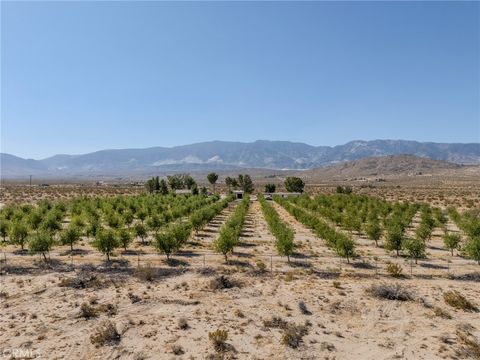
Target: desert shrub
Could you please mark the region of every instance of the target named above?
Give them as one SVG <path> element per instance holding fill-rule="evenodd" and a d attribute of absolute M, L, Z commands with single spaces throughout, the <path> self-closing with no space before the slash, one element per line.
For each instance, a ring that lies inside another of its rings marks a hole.
<path fill-rule="evenodd" d="M 185 330 L 189 328 L 189 326 L 188 322 L 186 318 L 183 317 L 178 320 L 178 327 L 183 330 Z"/>
<path fill-rule="evenodd" d="M 283 329 L 287 327 L 288 326 L 288 322 L 277 316 L 273 316 L 271 319 L 265 320 L 263 322 L 263 326 L 267 328 L 276 328 Z"/>
<path fill-rule="evenodd" d="M 92 306 L 85 302 L 81 304 L 80 311 L 80 312 L 79 316 L 86 319 L 94 318 L 98 316 L 98 312 L 96 308 Z"/>
<path fill-rule="evenodd" d="M 225 330 L 218 329 L 214 331 L 209 333 L 209 338 L 213 345 L 216 352 L 224 351 L 226 348 L 226 342 L 228 338 L 228 332 L 229 331 Z"/>
<path fill-rule="evenodd" d="M 435 315 L 442 318 L 447 319 L 452 319 L 452 317 L 448 312 L 443 309 L 439 307 L 435 307 L 433 310 Z"/>
<path fill-rule="evenodd" d="M 154 280 L 156 275 L 156 269 L 154 268 L 149 264 L 148 264 L 144 266 L 139 266 L 135 271 L 135 275 L 141 280 L 150 282 Z"/>
<path fill-rule="evenodd" d="M 341 283 L 338 281 L 333 281 L 333 283 L 332 283 L 335 288 L 337 289 L 341 289 L 342 287 L 341 288 Z"/>
<path fill-rule="evenodd" d="M 172 345 L 171 349 L 172 353 L 176 355 L 180 355 L 184 354 L 184 351 L 182 346 L 177 344 L 173 344 L 175 345 Z"/>
<path fill-rule="evenodd" d="M 266 264 L 261 260 L 257 260 L 256 263 L 257 269 L 261 272 L 265 272 L 266 270 Z"/>
<path fill-rule="evenodd" d="M 388 262 L 386 265 L 386 269 L 387 273 L 393 277 L 395 277 L 397 278 L 402 276 L 402 272 L 403 272 L 401 265 L 400 265 L 396 263 Z"/>
<path fill-rule="evenodd" d="M 310 315 L 312 314 L 308 309 L 304 302 L 305 301 L 300 301 L 298 304 L 299 309 L 303 315 Z"/>
<path fill-rule="evenodd" d="M 464 326 L 466 327 L 459 327 L 457 330 L 457 342 L 460 347 L 458 356 L 459 355 L 463 357 L 461 358 L 480 359 L 480 340 L 473 335 L 470 330 L 470 327 Z"/>
<path fill-rule="evenodd" d="M 413 295 L 406 288 L 399 284 L 373 284 L 365 291 L 376 298 L 390 300 L 409 301 L 414 299 Z"/>
<path fill-rule="evenodd" d="M 231 288 L 235 286 L 235 283 L 225 276 L 223 275 L 222 275 L 215 278 L 210 281 L 210 288 L 213 290 L 218 290 L 227 289 Z"/>
<path fill-rule="evenodd" d="M 107 320 L 100 324 L 92 334 L 91 333 L 90 339 L 91 343 L 98 347 L 100 346 L 111 345 L 117 344 L 121 339 L 121 336 L 116 327 L 112 322 Z"/>
<path fill-rule="evenodd" d="M 308 328 L 303 325 L 295 325 L 291 324 L 284 328 L 282 338 L 282 343 L 292 348 L 297 348 L 301 345 L 303 338 L 308 332 Z"/>
<path fill-rule="evenodd" d="M 472 303 L 463 295 L 459 292 L 455 290 L 451 290 L 444 293 L 443 296 L 445 303 L 457 309 L 458 309 L 471 312 L 477 312 L 478 308 Z"/>

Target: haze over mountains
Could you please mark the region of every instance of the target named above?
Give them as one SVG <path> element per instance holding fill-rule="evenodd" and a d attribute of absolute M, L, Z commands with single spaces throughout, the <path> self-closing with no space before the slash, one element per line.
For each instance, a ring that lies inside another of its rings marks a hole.
<path fill-rule="evenodd" d="M 104 150 L 81 155 L 57 155 L 41 160 L 25 159 L 8 154 L 1 153 L 1 178 L 18 178 L 30 175 L 49 177 L 139 176 L 153 174 L 157 172 L 178 171 L 235 170 L 245 168 L 258 168 L 282 170 L 288 169 L 297 170 L 311 169 L 353 160 L 390 155 L 411 155 L 458 164 L 480 165 L 480 143 L 458 144 L 437 143 L 396 140 L 353 141 L 346 144 L 332 147 L 326 146 L 313 146 L 302 143 L 296 143 L 285 141 L 269 141 L 261 140 L 250 143 L 217 141 L 200 143 L 169 148 L 161 147 L 138 149 Z"/>

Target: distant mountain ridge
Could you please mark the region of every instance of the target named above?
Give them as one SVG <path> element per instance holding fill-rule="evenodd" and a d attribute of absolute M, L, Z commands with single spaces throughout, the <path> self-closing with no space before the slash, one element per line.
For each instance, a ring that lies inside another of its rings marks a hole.
<path fill-rule="evenodd" d="M 284 169 L 301 170 L 322 167 L 342 162 L 366 158 L 393 155 L 411 155 L 459 164 L 480 164 L 480 143 L 455 144 L 393 140 L 353 141 L 337 146 L 314 146 L 297 142 L 260 140 L 250 143 L 215 141 L 172 147 L 156 147 L 141 149 L 104 150 L 81 155 L 57 155 L 41 160 L 25 159 L 8 154 L 0 154 L 0 168 L 2 178 L 12 178 L 30 175 L 39 175 L 52 177 L 73 176 L 80 175 L 84 176 L 109 175 L 113 176 L 150 174 L 156 171 L 181 171 L 228 170 L 247 168 Z"/>

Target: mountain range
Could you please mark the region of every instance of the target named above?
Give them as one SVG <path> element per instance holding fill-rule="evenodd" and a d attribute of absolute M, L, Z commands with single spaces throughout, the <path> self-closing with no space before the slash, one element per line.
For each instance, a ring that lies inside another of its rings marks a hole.
<path fill-rule="evenodd" d="M 152 174 L 179 171 L 187 171 L 191 172 L 211 170 L 216 171 L 256 168 L 282 170 L 302 170 L 323 167 L 348 161 L 374 157 L 393 155 L 411 155 L 458 164 L 476 165 L 480 164 L 480 143 L 463 144 L 459 143 L 440 143 L 394 140 L 353 141 L 337 146 L 312 146 L 307 144 L 284 141 L 274 141 L 261 140 L 250 143 L 215 141 L 172 147 L 157 147 L 136 149 L 103 150 L 81 155 L 57 155 L 41 160 L 25 159 L 6 153 L 0 153 L 1 178 L 19 178 L 31 175 L 53 178 L 70 177 L 146 176 Z"/>

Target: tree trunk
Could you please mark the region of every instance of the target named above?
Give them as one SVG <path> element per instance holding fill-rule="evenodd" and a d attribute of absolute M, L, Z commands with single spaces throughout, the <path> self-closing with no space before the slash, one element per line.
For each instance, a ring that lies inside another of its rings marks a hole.
<path fill-rule="evenodd" d="M 454 256 L 453 251 L 454 253 L 454 249 L 452 247 L 451 252 L 451 256 Z"/>
<path fill-rule="evenodd" d="M 73 251 L 73 243 L 70 243 L 71 251 L 72 253 Z"/>
<path fill-rule="evenodd" d="M 47 262 L 47 258 L 46 257 L 45 252 L 42 252 L 43 257 L 45 262 Z"/>
<path fill-rule="evenodd" d="M 225 263 L 226 262 L 228 261 L 227 256 L 227 254 L 224 254 Z"/>

